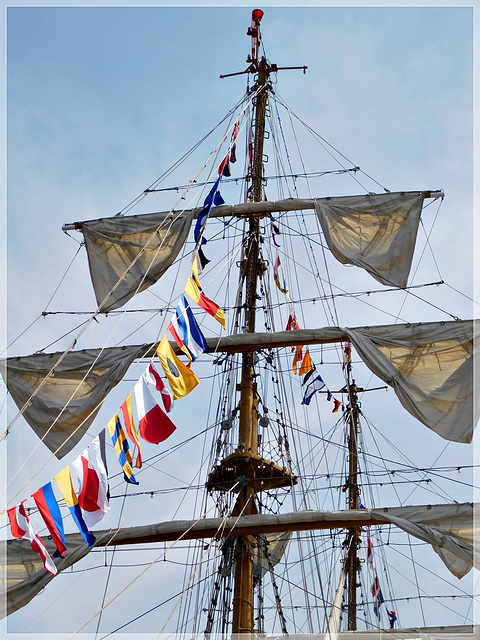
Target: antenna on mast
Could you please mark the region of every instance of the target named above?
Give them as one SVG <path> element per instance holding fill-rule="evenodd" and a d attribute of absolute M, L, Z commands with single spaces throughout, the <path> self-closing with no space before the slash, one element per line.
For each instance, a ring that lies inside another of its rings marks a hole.
<path fill-rule="evenodd" d="M 251 56 L 254 61 L 258 61 L 259 46 L 261 38 L 259 36 L 259 26 L 264 14 L 263 10 L 257 9 L 252 10 L 252 22 L 251 27 L 249 27 L 247 31 L 247 35 L 250 35 L 252 39 L 252 56 Z"/>
<path fill-rule="evenodd" d="M 249 67 L 245 71 L 227 74 L 223 74 L 219 76 L 221 79 L 249 73 L 255 73 L 258 71 L 259 61 L 259 52 L 261 39 L 260 30 L 260 23 L 265 13 L 260 9 L 254 9 L 252 12 L 252 22 L 247 31 L 247 35 L 251 37 L 251 54 L 248 54 L 246 62 L 249 63 Z M 279 70 L 291 70 L 302 69 L 305 74 L 308 66 L 282 67 L 278 67 L 275 63 L 268 66 L 268 72 L 276 72 Z"/>

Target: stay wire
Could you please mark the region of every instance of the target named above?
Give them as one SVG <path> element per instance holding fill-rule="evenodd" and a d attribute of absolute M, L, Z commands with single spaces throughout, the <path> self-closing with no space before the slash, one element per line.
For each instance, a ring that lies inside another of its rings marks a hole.
<path fill-rule="evenodd" d="M 294 113 L 277 93 L 277 98 L 284 108 L 308 130 L 314 137 L 318 139 L 323 147 L 332 158 L 344 168 L 340 162 L 327 147 L 328 147 L 334 151 L 342 158 L 351 164 L 356 165 L 352 161 L 343 154 L 324 138 Z M 386 192 L 390 191 L 367 173 L 360 169 L 361 173 L 371 180 L 376 184 L 382 188 Z M 367 190 L 365 186 L 353 175 L 353 178 L 362 188 Z"/>
<path fill-rule="evenodd" d="M 419 473 L 421 478 L 425 479 L 428 473 L 432 475 L 436 475 L 444 480 L 454 481 L 440 474 L 435 474 L 430 470 L 419 469 L 412 462 L 390 439 L 386 437 L 384 432 L 373 425 L 373 423 L 362 413 L 364 419 L 369 428 L 371 437 L 379 454 L 375 458 L 382 464 L 385 471 L 388 471 L 384 460 L 380 454 L 381 448 L 378 444 L 374 434 L 374 430 L 384 439 L 390 448 L 398 453 L 408 464 L 410 468 L 403 470 L 394 471 L 401 476 L 405 472 L 413 471 Z M 428 491 L 444 500 L 448 500 L 453 503 L 455 499 L 444 490 L 434 483 L 435 489 L 428 487 Z M 417 486 L 411 492 L 402 502 L 397 494 L 398 503 L 402 505 L 410 499 Z M 373 458 L 372 454 L 364 452 L 364 455 Z M 390 482 L 391 486 L 395 487 L 394 482 Z M 393 490 L 397 493 L 395 488 Z M 436 462 L 440 456 L 438 456 Z"/>
<path fill-rule="evenodd" d="M 127 622 L 118 627 L 113 630 L 102 636 L 99 640 L 104 640 L 114 635 L 121 630 L 145 616 L 151 613 L 157 609 L 167 604 L 172 601 L 181 596 L 182 592 L 178 592 L 169 598 L 154 606 L 133 618 Z M 190 588 L 194 588 L 207 581 L 211 577 L 208 575 L 200 579 Z"/>
<path fill-rule="evenodd" d="M 135 577 L 112 598 L 95 613 L 82 625 L 74 633 L 69 636 L 68 640 L 72 640 L 74 637 L 78 636 L 85 627 L 98 615 L 109 606 L 129 588 L 141 577 L 162 557 L 178 542 L 199 522 L 206 517 L 206 516 L 214 507 L 213 505 L 208 511 L 203 514 L 193 523 L 166 549 Z M 229 491 L 233 491 L 237 485 L 236 483 Z M 222 530 L 222 525 L 219 525 L 218 531 Z"/>
<path fill-rule="evenodd" d="M 57 285 L 50 298 L 45 306 L 44 312 L 41 312 L 44 316 L 46 311 L 59 289 L 61 285 L 65 279 L 72 266 L 80 251 L 84 245 L 84 242 L 80 242 L 76 252 L 73 257 L 64 274 Z"/>
<path fill-rule="evenodd" d="M 243 103 L 248 99 L 244 96 L 237 102 L 215 127 L 214 127 L 184 154 L 168 169 L 148 187 L 121 210 L 115 216 L 122 216 L 126 214 L 150 192 L 154 190 L 156 186 L 168 177 L 179 166 L 198 148 L 202 145 L 204 141 L 208 139 L 224 122 L 228 120 Z"/>
<path fill-rule="evenodd" d="M 157 231 L 162 227 L 161 223 L 148 238 L 141 250 L 126 269 L 123 274 L 98 306 L 97 309 L 84 324 L 82 329 L 73 341 L 62 354 L 42 381 L 12 420 L 3 435 L 3 439 L 7 436 L 11 427 L 23 413 L 29 405 L 31 401 L 48 381 L 53 374 L 55 368 L 61 363 L 76 344 L 79 338 L 86 330 L 99 313 L 111 294 L 115 291 L 131 268 L 140 258 L 143 253 L 157 235 Z M 48 434 L 58 420 L 68 404 L 74 398 L 75 390 L 65 406 L 32 452 L 17 471 L 14 476 L 16 476 L 39 445 Z M 150 263 L 137 287 L 136 292 L 140 290 L 141 286 L 165 241 L 166 237 L 165 235 L 152 258 Z M 218 150 L 228 135 L 227 131 L 215 150 L 211 152 L 208 160 L 204 164 L 200 172 L 206 167 L 209 161 Z M 92 369 L 105 348 L 105 345 L 99 352 L 95 360 L 79 385 L 83 382 L 88 374 Z M 179 212 L 178 215 L 169 221 L 168 231 L 176 220 L 183 212 Z M 71 438 L 81 426 L 80 424 L 67 440 Z M 47 461 L 42 467 L 46 467 Z M 13 480 L 12 478 L 7 485 Z"/>
<path fill-rule="evenodd" d="M 288 106 L 283 103 L 283 105 L 290 117 L 290 123 L 296 146 L 301 161 L 302 167 L 305 172 L 305 167 L 303 157 L 294 125 L 292 119 L 292 114 Z M 333 294 L 332 283 L 328 266 L 324 244 L 325 243 L 321 243 L 323 260 L 326 277 L 331 294 Z M 338 313 L 334 298 L 330 298 L 332 299 L 333 312 L 327 301 L 326 306 L 330 315 L 330 320 L 334 323 L 338 323 Z M 312 256 L 318 278 L 320 272 L 317 265 L 314 252 L 311 250 L 307 252 L 308 257 Z M 303 227 L 306 228 L 306 222 L 302 211 L 300 217 Z M 311 199 L 313 197 L 308 179 L 307 182 L 308 189 Z M 323 282 L 321 278 L 319 278 L 324 297 L 326 295 L 323 286 Z M 321 231 L 318 224 L 318 219 L 315 217 L 318 230 L 320 237 L 322 237 Z M 306 238 L 310 239 L 310 235 L 306 234 Z"/>
<path fill-rule="evenodd" d="M 108 589 L 110 582 L 111 575 L 113 567 L 114 558 L 118 547 L 114 546 L 111 556 L 105 584 L 101 606 L 101 610 L 97 620 L 97 624 L 95 632 L 95 640 L 97 640 L 98 635 L 103 614 L 103 609 L 106 599 Z M 123 512 L 125 505 L 125 499 L 127 495 L 129 484 L 125 482 L 125 490 L 122 503 L 117 525 L 117 530 L 119 530 L 122 519 Z"/>
<path fill-rule="evenodd" d="M 412 275 L 409 279 L 412 283 L 413 282 L 417 273 L 421 263 L 427 247 L 429 248 L 436 267 L 439 278 L 443 281 L 443 279 L 433 252 L 433 249 L 430 244 L 429 239 L 432 232 L 439 213 L 443 198 L 441 198 L 440 202 L 433 220 L 432 225 L 428 234 L 427 235 L 423 221 L 420 217 L 420 223 L 423 231 L 425 235 L 425 244 L 418 260 L 417 265 Z M 400 315 L 406 302 L 408 298 L 408 293 L 409 292 L 405 291 L 404 299 L 399 309 L 398 314 Z"/>
<path fill-rule="evenodd" d="M 16 343 L 20 338 L 28 332 L 41 317 L 46 317 L 50 313 L 46 311 L 55 296 L 73 264 L 81 249 L 84 243 L 81 243 L 78 248 L 66 270 L 64 274 L 57 285 L 48 302 L 46 306 L 44 311 L 35 319 L 5 348 L 1 354 L 2 355 L 8 352 L 12 345 Z M 62 338 L 77 330 L 82 325 L 79 325 L 73 329 L 62 336 Z"/>

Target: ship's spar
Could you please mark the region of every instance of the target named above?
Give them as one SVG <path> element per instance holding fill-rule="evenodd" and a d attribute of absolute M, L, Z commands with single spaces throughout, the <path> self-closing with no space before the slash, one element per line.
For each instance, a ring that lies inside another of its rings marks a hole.
<path fill-rule="evenodd" d="M 243 204 L 218 206 L 210 213 L 211 217 L 235 216 L 245 218 L 247 223 L 243 258 L 240 265 L 239 290 L 243 291 L 243 333 L 207 341 L 214 352 L 242 353 L 240 392 L 238 445 L 236 451 L 225 458 L 211 470 L 206 485 L 210 492 L 232 490 L 237 494 L 230 525 L 222 523 L 222 536 L 235 538 L 235 557 L 232 634 L 251 634 L 255 632 L 254 617 L 254 582 L 252 556 L 264 543 L 259 536 L 268 532 L 297 531 L 331 528 L 344 528 L 348 531 L 345 543 L 346 555 L 344 569 L 347 580 L 347 594 L 348 630 L 356 630 L 356 596 L 359 565 L 357 550 L 360 528 L 372 524 L 385 524 L 390 521 L 358 509 L 357 392 L 365 390 L 357 388 L 347 368 L 347 383 L 342 391 L 348 394 L 347 415 L 349 466 L 345 489 L 348 493 L 348 511 L 329 514 L 322 513 L 312 518 L 311 512 L 304 518 L 288 514 L 271 522 L 257 512 L 256 495 L 263 491 L 280 487 L 292 487 L 299 480 L 292 472 L 260 456 L 258 452 L 258 396 L 254 370 L 255 352 L 267 348 L 340 342 L 349 338 L 340 328 L 289 331 L 265 334 L 256 332 L 257 283 L 266 268 L 260 257 L 260 220 L 274 212 L 315 208 L 315 200 L 290 199 L 276 202 L 266 202 L 264 196 L 264 144 L 268 96 L 271 88 L 270 75 L 284 69 L 303 69 L 305 74 L 306 67 L 279 67 L 260 55 L 260 23 L 263 13 L 256 9 L 252 15 L 252 26 L 248 32 L 252 37 L 252 54 L 248 59 L 249 66 L 245 71 L 225 75 L 221 78 L 244 74 L 256 74 L 254 110 L 254 135 L 252 145 L 250 174 L 245 177 L 250 184 L 248 201 Z M 125 539 L 117 534 L 97 537 L 97 546 L 155 542 L 182 539 L 199 539 L 218 536 L 218 521 L 180 524 L 172 528 L 169 524 L 155 532 L 130 531 Z M 444 197 L 442 191 L 427 191 L 422 194 L 426 198 Z M 82 228 L 82 222 L 63 225 L 63 231 Z M 201 208 L 183 213 L 198 217 Z M 176 212 L 172 211 L 165 214 L 174 217 Z"/>
<path fill-rule="evenodd" d="M 260 256 L 260 220 L 273 212 L 315 208 L 315 200 L 285 200 L 272 203 L 264 201 L 264 169 L 263 165 L 266 116 L 271 74 L 283 69 L 306 69 L 306 67 L 278 67 L 260 56 L 260 38 L 259 29 L 262 12 L 257 10 L 253 14 L 254 24 L 249 31 L 254 45 L 248 68 L 241 73 L 256 74 L 254 113 L 255 124 L 250 172 L 246 180 L 251 182 L 248 202 L 238 205 L 217 207 L 210 213 L 211 217 L 235 216 L 245 218 L 247 230 L 244 240 L 244 251 L 240 265 L 240 289 L 243 293 L 243 333 L 207 341 L 212 351 L 229 354 L 242 353 L 239 412 L 239 432 L 236 450 L 218 463 L 210 472 L 206 484 L 208 491 L 223 493 L 230 490 L 237 495 L 230 519 L 217 518 L 165 523 L 116 532 L 108 531 L 98 532 L 96 547 L 211 538 L 235 540 L 235 556 L 232 633 L 248 635 L 256 633 L 254 614 L 254 581 L 252 557 L 265 544 L 261 535 L 274 532 L 303 531 L 338 528 L 346 530 L 344 567 L 348 586 L 348 630 L 355 631 L 357 618 L 356 603 L 358 561 L 357 552 L 358 537 L 361 527 L 392 523 L 390 516 L 396 513 L 395 509 L 385 509 L 385 514 L 369 509 L 359 509 L 358 494 L 358 462 L 357 439 L 358 416 L 357 393 L 365 390 L 357 388 L 348 367 L 346 385 L 339 393 L 347 393 L 346 424 L 349 433 L 348 442 L 349 468 L 344 488 L 348 496 L 348 511 L 287 513 L 279 515 L 259 514 L 255 498 L 260 492 L 279 487 L 293 487 L 298 481 L 293 472 L 259 455 L 258 410 L 258 397 L 254 364 L 256 351 L 300 345 L 338 343 L 350 340 L 349 331 L 338 327 L 264 333 L 256 333 L 257 283 L 265 268 Z M 418 628 L 410 633 L 405 630 L 391 631 L 392 637 L 412 638 L 418 635 Z M 444 197 L 442 191 L 424 191 L 424 198 Z M 81 229 L 82 223 L 65 224 L 63 230 Z M 142 345 L 144 356 L 154 351 L 154 345 Z M 459 632 L 469 632 L 471 627 L 454 628 Z M 431 504 L 416 509 L 432 510 Z M 183 214 L 198 215 L 200 209 Z M 432 633 L 437 629 L 431 627 L 422 631 Z M 470 505 L 461 505 L 469 512 Z"/>
<path fill-rule="evenodd" d="M 243 478 L 232 515 L 253 515 L 257 513 L 255 498 L 256 493 L 268 488 L 268 483 L 259 483 L 255 471 L 259 464 L 266 467 L 264 475 L 269 476 L 268 467 L 277 477 L 277 486 L 284 486 L 296 482 L 295 478 L 285 470 L 275 469 L 273 463 L 258 459 L 258 440 L 257 393 L 254 368 L 254 352 L 244 352 L 242 358 L 242 370 L 240 388 L 240 404 L 238 450 L 221 463 L 214 480 L 209 478 L 210 487 L 214 488 L 218 482 L 221 489 L 230 473 L 231 465 L 240 463 Z M 265 122 L 271 67 L 265 58 L 259 56 L 260 44 L 260 21 L 264 13 L 256 9 L 252 15 L 252 25 L 250 29 L 253 59 L 249 71 L 255 70 L 258 74 L 256 90 L 253 159 L 250 178 L 252 183 L 251 188 L 253 202 L 260 202 L 263 198 L 263 155 L 265 132 Z M 253 536 L 247 536 L 236 539 L 235 564 L 232 633 L 251 634 L 254 630 L 254 616 L 253 569 L 251 559 L 253 548 L 259 543 Z M 261 215 L 251 213 L 248 218 L 248 232 L 244 259 L 241 265 L 240 279 L 244 285 L 245 317 L 244 326 L 249 333 L 255 333 L 257 289 L 257 281 L 263 267 L 259 258 L 260 228 L 259 222 Z"/>
<path fill-rule="evenodd" d="M 208 489 L 225 490 L 227 483 L 232 480 L 232 469 L 240 482 L 232 516 L 251 515 L 258 513 L 255 501 L 256 494 L 275 486 L 293 486 L 298 481 L 292 473 L 258 456 L 258 435 L 257 394 L 254 366 L 255 350 L 243 352 L 240 391 L 239 437 L 237 451 L 223 460 L 210 475 L 207 484 Z M 251 175 L 246 178 L 251 180 L 251 201 L 259 204 L 264 198 L 264 174 L 263 155 L 266 115 L 270 74 L 279 70 L 277 65 L 269 64 L 264 56 L 260 57 L 260 23 L 263 13 L 256 9 L 252 14 L 252 26 L 249 31 L 252 38 L 252 58 L 248 73 L 257 73 L 255 111 L 255 121 Z M 252 557 L 255 548 L 262 548 L 262 541 L 254 535 L 246 535 L 236 538 L 232 633 L 237 634 L 252 634 L 254 630 L 254 585 Z M 265 214 L 257 211 L 249 214 L 245 254 L 241 264 L 240 280 L 244 288 L 245 311 L 244 322 L 245 332 L 254 333 L 255 327 L 258 278 L 264 268 L 260 258 L 260 220 Z M 357 536 L 358 528 L 350 527 L 348 533 L 346 569 L 348 577 L 348 630 L 356 630 Z M 357 507 L 357 432 L 356 392 L 349 394 L 351 399 L 350 422 L 350 464 L 348 484 L 350 510 Z"/>

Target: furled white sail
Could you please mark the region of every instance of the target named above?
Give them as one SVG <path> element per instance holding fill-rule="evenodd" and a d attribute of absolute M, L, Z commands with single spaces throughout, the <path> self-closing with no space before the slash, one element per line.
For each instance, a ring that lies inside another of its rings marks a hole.
<path fill-rule="evenodd" d="M 2 556 L 6 564 L 2 566 L 0 583 L 2 592 L 0 596 L 0 617 L 4 617 L 28 604 L 50 581 L 51 575 L 44 570 L 41 558 L 38 553 L 32 551 L 29 541 L 13 539 L 3 543 L 6 547 L 2 551 Z M 77 562 L 90 552 L 91 548 L 83 540 L 81 534 L 67 534 L 66 539 L 68 546 L 68 552 L 65 558 L 53 558 L 59 572 L 63 571 Z M 55 552 L 55 547 L 51 540 L 41 537 L 51 555 Z M 97 542 L 102 541 L 102 535 L 96 534 Z M 108 533 L 103 536 L 108 540 Z"/>
<path fill-rule="evenodd" d="M 331 201 L 324 199 L 315 201 L 315 209 L 329 248 L 333 255 L 344 264 L 351 264 L 364 268 L 377 280 L 386 286 L 406 287 L 410 270 L 424 197 L 423 192 L 397 193 L 374 194 L 336 198 Z"/>
<path fill-rule="evenodd" d="M 282 532 L 278 533 L 261 536 L 262 542 L 258 545 L 253 554 L 254 574 L 256 578 L 262 578 L 269 570 L 277 565 L 281 561 L 291 539 L 291 532 Z"/>
<path fill-rule="evenodd" d="M 252 212 L 261 213 L 315 208 L 328 245 L 334 256 L 343 264 L 353 264 L 365 269 L 380 282 L 389 286 L 406 287 L 424 198 L 443 196 L 442 192 L 415 192 L 374 194 L 304 200 L 297 199 L 215 207 L 209 217 L 243 215 Z M 155 283 L 174 261 L 185 242 L 192 221 L 202 209 L 198 208 L 183 211 L 161 212 L 131 216 L 107 218 L 63 225 L 65 230 L 80 229 L 84 235 L 92 281 L 97 301 L 102 311 L 108 311 L 121 307 L 136 294 Z"/>
<path fill-rule="evenodd" d="M 85 240 L 91 276 L 98 306 L 105 312 L 121 307 L 137 293 L 144 290 L 156 282 L 173 262 L 184 245 L 194 215 L 190 212 L 176 215 L 162 213 L 120 217 L 106 218 L 82 223 L 81 227 Z"/>
<path fill-rule="evenodd" d="M 330 614 L 327 626 L 327 631 L 323 640 L 338 640 L 338 634 L 343 610 L 342 608 L 344 588 L 345 578 L 346 580 L 345 569 L 343 569 L 341 573 L 335 597 Z"/>
<path fill-rule="evenodd" d="M 146 348 L 142 345 L 138 346 L 71 351 L 62 359 L 62 352 L 47 354 L 41 353 L 23 357 L 14 357 L 0 361 L 0 370 L 12 397 L 19 409 L 23 409 L 23 416 L 35 432 L 59 459 L 68 453 L 80 440 L 94 419 L 101 404 L 112 388 L 121 381 L 134 359 L 144 356 Z"/>
<path fill-rule="evenodd" d="M 384 513 L 385 518 L 414 537 L 428 542 L 439 556 L 452 574 L 459 578 L 467 574 L 473 566 L 480 567 L 480 530 L 475 525 L 475 505 L 465 504 L 452 504 L 450 505 L 434 505 L 427 507 L 405 507 L 391 509 Z"/>
<path fill-rule="evenodd" d="M 468 564 L 480 568 L 479 544 L 480 536 L 474 515 L 475 510 L 479 505 L 466 503 L 386 508 L 380 510 L 368 509 L 330 512 L 324 511 L 309 511 L 281 514 L 262 514 L 238 517 L 201 519 L 197 521 L 174 521 L 114 530 L 95 531 L 95 548 L 109 544 L 143 544 L 157 540 L 175 540 L 197 538 L 210 538 L 218 534 L 219 529 L 230 536 L 250 534 L 254 535 L 257 529 L 266 531 L 270 527 L 278 527 L 278 531 L 309 530 L 392 523 L 412 535 L 430 543 L 453 574 L 462 565 L 465 570 Z M 49 583 L 53 576 L 45 571 L 40 556 L 31 550 L 30 541 L 13 539 L 6 542 L 6 552 L 0 556 L 6 558 L 1 583 L 7 592 L 6 603 L 7 611 L 3 610 L 4 616 L 24 606 Z M 88 554 L 91 548 L 86 545 L 79 534 L 67 534 L 66 539 L 67 552 L 65 559 L 54 558 L 59 573 Z M 273 552 L 272 565 L 279 561 L 289 538 L 289 534 L 282 533 L 269 537 L 278 542 L 278 548 Z M 56 549 L 50 539 L 44 539 L 47 549 L 52 552 Z M 444 551 L 454 560 L 453 565 L 445 562 Z M 0 595 L 1 604 L 6 600 Z"/>
<path fill-rule="evenodd" d="M 480 418 L 480 399 L 474 388 L 474 361 L 478 361 L 479 347 L 480 321 L 465 321 L 399 325 L 384 327 L 368 327 L 361 329 L 347 329 L 346 331 L 359 355 L 373 373 L 392 386 L 403 407 L 420 421 L 445 439 L 467 443 L 471 441 L 474 428 Z"/>
<path fill-rule="evenodd" d="M 475 393 L 473 363 L 478 350 L 480 320 L 400 325 L 391 325 L 346 329 L 336 327 L 260 334 L 242 334 L 206 340 L 212 351 L 236 352 L 276 346 L 351 341 L 361 358 L 373 373 L 392 386 L 404 408 L 425 425 L 447 440 L 470 443 L 480 415 L 480 394 Z M 39 389 L 40 384 L 62 354 L 37 354 L 0 361 L 0 370 L 10 392 L 18 407 L 22 408 L 35 392 L 31 402 L 24 410 L 25 419 L 44 442 L 60 458 L 73 448 L 91 424 L 99 405 L 111 389 L 122 379 L 133 360 L 153 352 L 154 344 L 70 352 L 55 370 L 55 374 Z"/>

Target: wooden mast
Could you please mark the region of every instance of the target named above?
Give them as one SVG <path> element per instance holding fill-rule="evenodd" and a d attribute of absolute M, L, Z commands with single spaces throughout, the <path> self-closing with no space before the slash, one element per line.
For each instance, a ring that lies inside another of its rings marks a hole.
<path fill-rule="evenodd" d="M 265 130 L 265 118 L 267 98 L 267 81 L 269 68 L 265 58 L 259 59 L 259 27 L 263 13 L 253 11 L 252 16 L 253 27 L 251 27 L 253 63 L 257 68 L 258 80 L 255 88 L 258 92 L 255 105 L 255 124 L 253 150 L 252 178 L 253 201 L 260 202 L 263 194 L 263 153 Z M 235 576 L 233 604 L 233 633 L 250 634 L 254 628 L 254 604 L 252 555 L 255 539 L 252 535 L 238 539 L 236 549 Z M 254 352 L 249 352 L 242 355 L 242 376 L 240 393 L 239 435 L 238 450 L 248 456 L 256 456 L 258 452 L 257 392 L 254 373 Z M 241 276 L 245 285 L 245 315 L 244 332 L 255 332 L 257 289 L 257 281 L 259 273 L 259 217 L 252 213 L 248 219 L 248 233 L 246 253 Z M 250 482 L 239 492 L 233 515 L 251 515 L 257 513 L 255 498 L 255 486 Z"/>
<path fill-rule="evenodd" d="M 240 390 L 239 433 L 237 450 L 222 461 L 209 475 L 207 486 L 211 489 L 224 490 L 231 487 L 238 495 L 231 515 L 238 517 L 257 515 L 256 494 L 274 486 L 291 486 L 298 481 L 293 474 L 258 455 L 258 424 L 257 409 L 258 399 L 254 367 L 255 351 L 250 349 L 242 353 L 242 369 Z M 263 157 L 266 115 L 270 73 L 278 70 L 277 65 L 270 65 L 264 56 L 259 56 L 260 40 L 260 23 L 264 12 L 255 9 L 252 13 L 252 25 L 246 33 L 252 37 L 252 54 L 247 61 L 251 63 L 246 73 L 257 73 L 256 83 L 252 90 L 256 95 L 254 104 L 255 122 L 251 173 L 248 177 L 251 181 L 250 202 L 261 203 L 263 199 Z M 249 534 L 236 537 L 232 630 L 233 634 L 246 636 L 254 634 L 254 600 L 253 557 L 258 537 Z M 244 314 L 243 333 L 255 334 L 257 291 L 257 282 L 263 268 L 260 259 L 260 219 L 267 214 L 257 209 L 248 213 L 248 234 L 245 240 L 245 254 L 241 269 L 240 278 L 244 288 Z M 350 398 L 350 465 L 348 482 L 349 500 L 349 510 L 357 509 L 357 419 L 356 386 L 350 383 L 350 366 L 347 381 Z M 358 527 L 350 527 L 347 538 L 348 550 L 346 564 L 349 597 L 348 614 L 348 629 L 356 629 L 356 599 Z"/>
<path fill-rule="evenodd" d="M 273 487 L 290 486 L 297 481 L 295 475 L 258 455 L 258 419 L 257 412 L 258 398 L 254 367 L 255 351 L 249 350 L 242 353 L 242 369 L 240 387 L 239 433 L 237 450 L 220 462 L 210 474 L 207 483 L 209 489 L 224 491 L 229 487 L 237 492 L 237 498 L 231 515 L 238 517 L 258 514 L 255 494 Z M 263 198 L 263 164 L 266 114 L 270 73 L 277 70 L 276 65 L 270 65 L 264 57 L 259 55 L 260 41 L 260 22 L 264 12 L 257 9 L 252 12 L 252 25 L 247 32 L 252 38 L 252 53 L 247 60 L 250 64 L 245 73 L 257 73 L 256 83 L 252 90 L 255 94 L 255 116 L 253 154 L 249 178 L 251 182 L 250 201 L 259 204 Z M 254 633 L 254 598 L 253 557 L 257 539 L 255 535 L 245 535 L 236 539 L 232 629 L 233 634 L 250 635 Z M 245 252 L 241 267 L 240 279 L 244 292 L 244 314 L 243 333 L 253 334 L 255 330 L 258 279 L 264 269 L 260 259 L 260 219 L 266 214 L 253 210 L 248 213 L 247 234 L 245 241 Z"/>
<path fill-rule="evenodd" d="M 359 490 L 358 483 L 358 399 L 357 392 L 363 389 L 358 389 L 351 377 L 350 363 L 347 362 L 347 387 L 349 400 L 348 413 L 348 422 L 349 434 L 348 445 L 349 457 L 348 496 L 348 504 L 349 510 L 358 510 L 358 494 Z M 347 543 L 346 573 L 347 577 L 347 596 L 348 630 L 356 631 L 357 605 L 357 576 L 359 568 L 358 552 L 359 536 L 360 528 L 351 526 L 348 530 Z"/>

